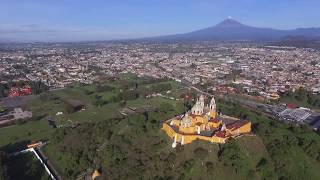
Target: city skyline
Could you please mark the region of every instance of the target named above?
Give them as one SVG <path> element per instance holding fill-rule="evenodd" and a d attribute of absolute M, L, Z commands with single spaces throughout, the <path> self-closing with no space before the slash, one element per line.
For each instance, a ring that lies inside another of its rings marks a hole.
<path fill-rule="evenodd" d="M 272 0 L 270 1 L 245 0 L 240 2 L 230 1 L 224 1 L 214 2 L 206 0 L 200 2 L 192 0 L 186 1 L 160 1 L 156 0 L 152 1 L 124 1 L 120 2 L 112 1 L 102 1 L 98 0 L 87 2 L 70 1 L 62 2 L 58 2 L 49 0 L 43 1 L 27 0 L 29 1 L 3 1 L 0 10 L 0 41 L 75 41 L 98 40 L 127 39 L 181 33 L 184 33 L 203 28 L 212 26 L 229 17 L 231 17 L 245 24 L 260 27 L 266 27 L 278 29 L 292 29 L 306 27 L 320 27 L 320 23 L 315 20 L 320 18 L 320 13 L 317 12 L 320 2 L 315 0 L 306 1 L 292 1 L 284 0 L 280 2 Z"/>

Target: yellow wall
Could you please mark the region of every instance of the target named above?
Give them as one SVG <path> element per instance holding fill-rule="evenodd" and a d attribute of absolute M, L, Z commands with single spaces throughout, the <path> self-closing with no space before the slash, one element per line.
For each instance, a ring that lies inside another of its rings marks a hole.
<path fill-rule="evenodd" d="M 232 131 L 229 131 L 229 133 L 233 135 L 246 133 L 250 133 L 251 131 L 251 122 L 248 123 L 237 129 Z"/>
<path fill-rule="evenodd" d="M 163 123 L 163 128 L 162 129 L 166 132 L 169 137 L 173 138 L 175 134 L 174 130 L 166 123 Z"/>
<path fill-rule="evenodd" d="M 210 111 L 210 117 L 215 118 L 216 118 L 216 112 L 214 111 Z"/>
<path fill-rule="evenodd" d="M 196 128 L 194 127 L 186 127 L 188 128 L 180 126 L 179 128 L 179 132 L 183 133 L 190 134 L 196 133 Z"/>
<path fill-rule="evenodd" d="M 221 121 L 217 123 L 212 122 L 208 122 L 208 125 L 212 128 L 216 128 L 220 127 L 221 123 Z"/>
<path fill-rule="evenodd" d="M 188 144 L 198 139 L 198 140 L 202 140 L 207 141 L 214 143 L 225 143 L 227 139 L 227 137 L 225 138 L 221 138 L 216 136 L 208 137 L 194 134 L 192 135 L 185 135 L 175 132 L 167 123 L 163 123 L 163 127 L 162 128 L 167 134 L 170 138 L 175 138 L 173 137 L 177 136 L 177 142 L 181 143 L 182 139 L 183 136 L 184 138 L 184 144 Z M 231 135 L 235 135 L 240 134 L 247 133 L 251 132 L 251 122 L 250 122 L 233 131 L 227 130 L 227 134 Z M 182 128 L 180 127 L 179 131 L 186 133 L 196 133 L 196 131 L 195 127 L 186 128 Z M 221 124 L 221 122 L 217 123 L 211 123 L 214 124 Z"/>
<path fill-rule="evenodd" d="M 178 126 L 180 125 L 180 120 L 174 119 L 172 120 L 173 124 L 173 125 Z"/>
<path fill-rule="evenodd" d="M 174 131 L 168 124 L 164 123 L 162 128 L 167 134 L 170 138 L 174 138 L 176 134 L 177 136 L 177 142 L 180 142 L 181 144 L 182 138 L 183 135 L 184 139 L 184 144 L 188 144 L 198 139 L 198 140 L 202 140 L 211 142 L 216 143 L 225 143 L 226 138 L 222 138 L 214 136 L 213 137 L 209 137 L 198 135 L 184 135 L 177 133 L 174 132 Z"/>
<path fill-rule="evenodd" d="M 199 116 L 198 116 L 194 118 L 194 123 L 196 124 L 198 122 L 202 123 L 206 123 L 208 121 L 205 117 Z"/>
<path fill-rule="evenodd" d="M 202 140 L 214 143 L 225 143 L 226 138 L 222 138 L 214 136 L 213 137 L 209 137 L 197 135 L 184 135 L 184 144 L 188 144 L 196 140 Z"/>
<path fill-rule="evenodd" d="M 212 137 L 212 142 L 217 143 L 222 143 L 222 144 L 226 142 L 227 138 L 223 138 L 215 136 Z"/>
<path fill-rule="evenodd" d="M 248 123 L 243 126 L 238 129 L 240 129 L 240 133 L 247 133 L 251 132 L 251 122 Z"/>

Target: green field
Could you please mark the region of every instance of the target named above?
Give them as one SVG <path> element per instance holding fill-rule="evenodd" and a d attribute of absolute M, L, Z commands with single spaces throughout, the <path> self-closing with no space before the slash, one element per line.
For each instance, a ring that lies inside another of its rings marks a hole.
<path fill-rule="evenodd" d="M 55 131 L 49 127 L 47 122 L 43 120 L 38 120 L 40 121 L 32 121 L 22 124 L 15 125 L 3 128 L 0 129 L 0 147 L 3 149 L 13 151 L 26 148 L 26 146 L 25 145 L 32 141 L 45 140 L 49 138 L 51 134 Z"/>
<path fill-rule="evenodd" d="M 97 92 L 97 85 L 89 85 L 83 86 L 79 84 L 75 84 L 68 88 L 61 90 L 45 93 L 30 101 L 27 108 L 33 112 L 34 117 L 32 121 L 3 128 L 0 131 L 0 147 L 3 146 L 12 144 L 21 141 L 35 141 L 43 139 L 48 139 L 50 135 L 54 130 L 48 126 L 47 119 L 54 119 L 58 125 L 67 125 L 71 123 L 68 120 L 79 123 L 88 122 L 93 122 L 118 117 L 120 108 L 119 102 L 109 102 L 103 105 L 97 107 L 94 103 L 96 101 L 95 96 L 102 96 L 102 99 L 107 99 L 118 93 L 123 86 L 135 82 L 142 83 L 139 89 L 149 88 L 151 86 L 156 83 L 147 79 L 142 79 L 138 78 L 133 75 L 125 75 L 116 81 L 112 81 L 106 80 L 102 82 L 99 82 L 99 86 L 108 85 L 117 89 L 102 91 Z M 135 99 L 127 101 L 128 106 L 133 106 L 136 108 L 142 108 L 147 105 L 158 106 L 163 102 L 167 102 L 171 103 L 173 101 L 160 98 L 153 98 L 147 101 L 143 98 L 135 98 Z M 86 110 L 74 113 L 66 113 L 64 102 L 68 100 L 74 100 L 74 99 L 82 101 L 86 106 Z M 171 81 L 163 81 L 158 84 L 171 84 L 174 91 L 178 86 L 176 83 Z M 57 112 L 63 112 L 64 114 L 60 116 L 56 116 Z"/>

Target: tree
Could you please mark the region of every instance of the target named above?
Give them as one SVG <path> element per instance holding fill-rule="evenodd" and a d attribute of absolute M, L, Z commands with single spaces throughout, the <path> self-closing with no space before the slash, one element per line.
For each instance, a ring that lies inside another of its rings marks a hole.
<path fill-rule="evenodd" d="M 6 93 L 6 90 L 3 84 L 0 84 L 0 98 L 5 97 Z"/>
<path fill-rule="evenodd" d="M 151 87 L 153 92 L 161 92 L 171 90 L 172 88 L 171 84 L 167 83 L 158 83 L 160 84 L 152 85 Z"/>
<path fill-rule="evenodd" d="M 244 171 L 249 169 L 247 164 L 244 163 L 245 161 L 244 155 L 242 154 L 239 146 L 236 142 L 236 141 L 232 139 L 222 147 L 218 154 L 219 158 L 220 161 L 224 163 L 223 164 L 228 166 L 232 166 L 236 174 L 237 172 L 237 175 L 240 171 Z"/>
<path fill-rule="evenodd" d="M 32 82 L 34 81 L 28 83 L 30 84 L 30 85 L 34 94 L 39 94 L 48 90 L 49 89 L 48 86 L 46 86 L 42 81 Z"/>
<path fill-rule="evenodd" d="M 207 169 L 207 173 L 213 172 L 212 171 L 214 167 L 214 165 L 211 161 L 207 161 L 205 165 Z"/>
<path fill-rule="evenodd" d="M 133 100 L 139 98 L 140 95 L 138 91 L 134 90 L 127 90 L 122 93 L 118 95 L 121 96 L 122 96 L 121 99 L 126 100 Z"/>
<path fill-rule="evenodd" d="M 268 165 L 268 163 L 267 159 L 263 158 L 258 162 L 258 163 L 256 167 L 257 170 L 261 170 L 262 169 L 267 165 Z"/>
<path fill-rule="evenodd" d="M 5 164 L 7 158 L 7 154 L 4 152 L 0 151 L 0 180 L 4 180 L 8 179 L 8 173 L 7 168 Z"/>
<path fill-rule="evenodd" d="M 135 114 L 133 114 L 128 117 L 129 121 L 129 122 L 131 125 L 142 126 L 145 124 L 146 120 L 147 117 L 143 114 L 137 113 Z"/>
<path fill-rule="evenodd" d="M 185 172 L 189 172 L 194 165 L 195 164 L 195 160 L 194 159 L 190 159 L 186 161 L 185 161 L 183 165 L 183 168 L 187 171 Z"/>
<path fill-rule="evenodd" d="M 194 151 L 194 155 L 198 158 L 202 160 L 204 160 L 208 155 L 208 150 L 200 147 L 198 149 L 197 147 Z"/>
<path fill-rule="evenodd" d="M 26 176 L 31 177 L 42 177 L 42 167 L 40 163 L 41 162 L 33 162 L 33 164 L 32 162 L 25 173 L 26 173 Z"/>
<path fill-rule="evenodd" d="M 115 88 L 111 86 L 107 85 L 105 85 L 97 84 L 96 89 L 97 92 L 105 92 L 114 90 Z"/>

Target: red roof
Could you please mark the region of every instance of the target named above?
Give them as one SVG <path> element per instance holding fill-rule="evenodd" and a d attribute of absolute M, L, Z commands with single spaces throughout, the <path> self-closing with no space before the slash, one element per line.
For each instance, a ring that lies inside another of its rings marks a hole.
<path fill-rule="evenodd" d="M 288 103 L 287 106 L 287 108 L 292 109 L 298 108 L 297 107 L 297 105 L 292 103 Z"/>
<path fill-rule="evenodd" d="M 218 123 L 222 121 L 221 120 L 214 118 L 210 118 L 210 120 L 209 121 L 214 123 Z"/>
<path fill-rule="evenodd" d="M 250 122 L 246 120 L 239 120 L 237 121 L 236 121 L 227 125 L 226 124 L 226 128 L 230 130 L 234 130 L 239 128 L 248 123 Z"/>
<path fill-rule="evenodd" d="M 11 88 L 8 95 L 10 96 L 8 97 L 14 97 L 28 95 L 32 94 L 32 88 L 28 86 L 23 87 L 25 88 L 21 88 L 13 87 Z"/>
<path fill-rule="evenodd" d="M 20 96 L 19 91 L 15 89 L 11 88 L 11 90 L 9 92 L 9 97 L 15 97 Z"/>
<path fill-rule="evenodd" d="M 197 116 L 201 116 L 199 115 L 191 114 L 189 115 L 193 118 L 196 118 Z"/>
<path fill-rule="evenodd" d="M 226 138 L 225 137 L 226 132 L 224 131 L 217 131 L 215 134 L 215 136 L 222 138 Z"/>

